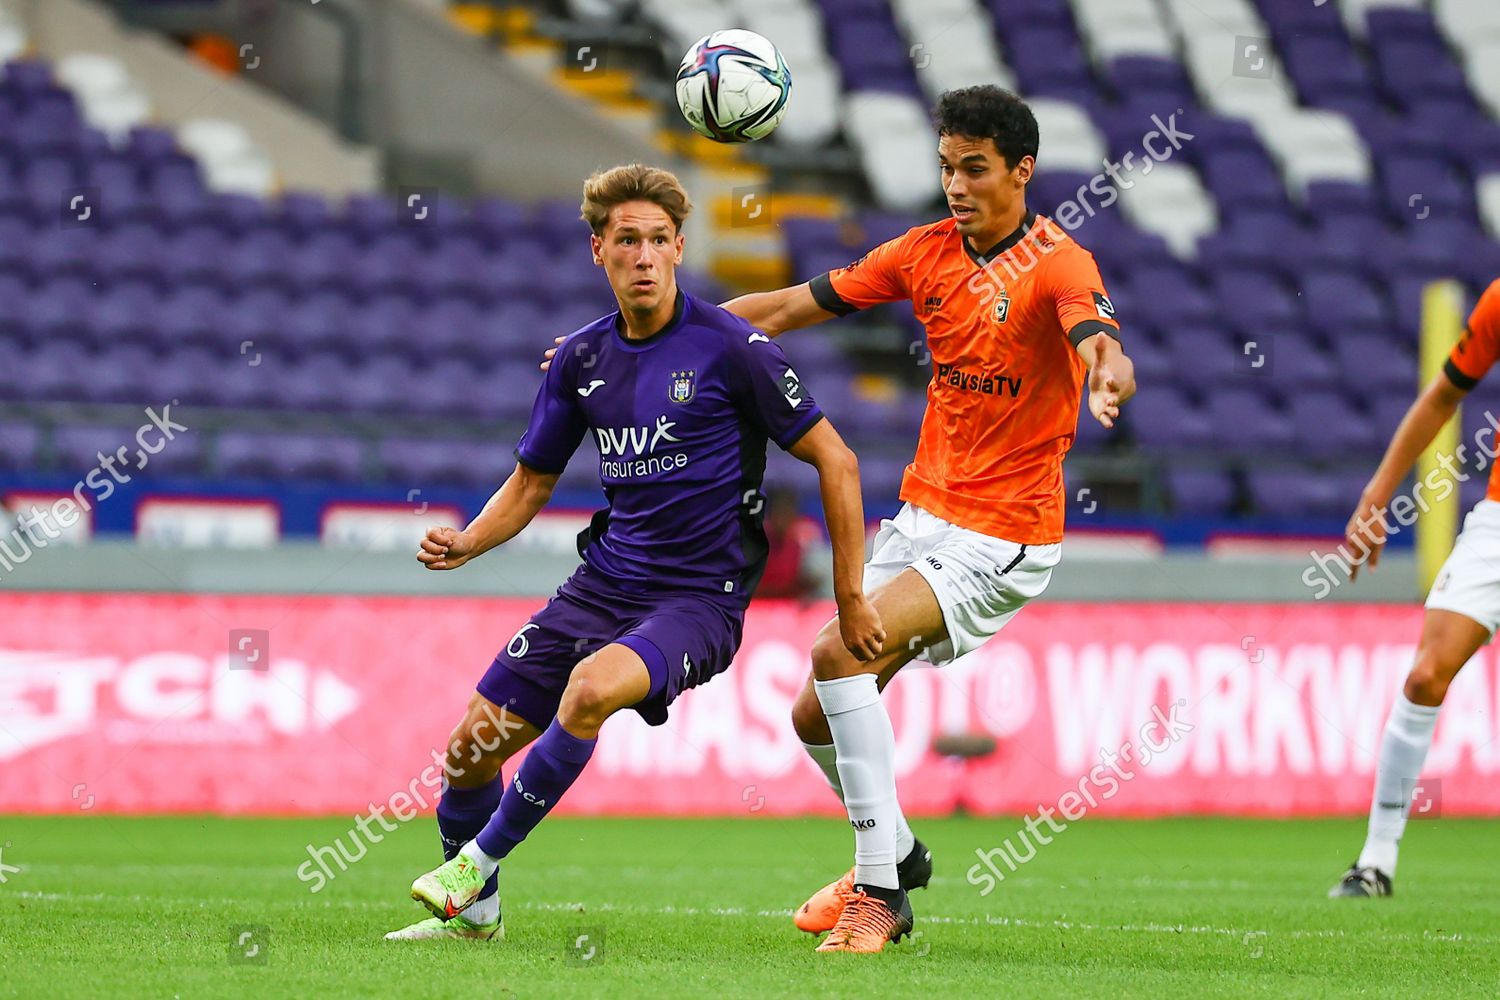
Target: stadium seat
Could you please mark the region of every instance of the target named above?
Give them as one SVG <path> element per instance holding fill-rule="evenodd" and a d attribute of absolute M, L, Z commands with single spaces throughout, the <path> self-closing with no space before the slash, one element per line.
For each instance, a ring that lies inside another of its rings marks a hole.
<path fill-rule="evenodd" d="M 908 52 L 927 100 L 934 102 L 945 91 L 972 85 L 978 79 L 1012 89 L 1016 86 L 1013 76 L 1001 58 L 994 38 L 993 20 L 977 0 L 893 0 L 893 13 L 909 44 Z"/>
<path fill-rule="evenodd" d="M 937 171 L 931 169 L 936 138 L 925 110 L 915 99 L 904 95 L 874 92 L 850 94 L 845 103 L 847 127 L 878 201 L 888 208 L 912 210 L 927 207 L 941 194 Z"/>
<path fill-rule="evenodd" d="M 1357 37 L 1364 37 L 1368 31 L 1368 19 L 1371 12 L 1395 9 L 1413 11 L 1419 11 L 1425 8 L 1427 0 L 1340 0 L 1338 7 L 1344 18 L 1348 31 Z"/>
<path fill-rule="evenodd" d="M 1214 204 L 1191 168 L 1175 163 L 1157 163 L 1150 171 L 1139 170 L 1127 176 L 1120 192 L 1120 203 L 1125 214 L 1139 228 L 1162 237 L 1177 256 L 1184 258 L 1190 256 L 1199 238 L 1217 228 L 1217 214 Z"/>
<path fill-rule="evenodd" d="M 1044 170 L 1076 171 L 1090 175 L 1097 173 L 1107 160 L 1104 139 L 1084 110 L 1068 102 L 1045 98 L 1035 98 L 1030 103 L 1038 125 L 1040 147 L 1038 164 L 1045 164 Z"/>

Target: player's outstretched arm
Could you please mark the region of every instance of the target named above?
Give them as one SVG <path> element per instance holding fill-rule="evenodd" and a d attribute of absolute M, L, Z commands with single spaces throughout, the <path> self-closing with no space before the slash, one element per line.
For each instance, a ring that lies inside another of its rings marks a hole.
<path fill-rule="evenodd" d="M 1437 375 L 1416 399 L 1399 424 L 1376 471 L 1367 484 L 1345 529 L 1345 542 L 1348 551 L 1368 558 L 1358 558 L 1351 569 L 1351 579 L 1356 578 L 1361 563 L 1366 562 L 1373 568 L 1377 563 L 1386 539 L 1385 513 L 1398 487 L 1443 426 L 1453 417 L 1467 390 L 1459 388 L 1445 372 Z"/>
<path fill-rule="evenodd" d="M 490 498 L 480 513 L 461 531 L 451 527 L 430 527 L 416 558 L 430 570 L 454 569 L 511 539 L 523 529 L 549 501 L 559 477 L 555 474 L 545 474 L 518 463 L 514 472 Z"/>
<path fill-rule="evenodd" d="M 1119 407 L 1135 394 L 1136 386 L 1132 361 L 1124 352 L 1120 342 L 1109 334 L 1100 332 L 1085 338 L 1078 343 L 1077 350 L 1090 366 L 1088 403 L 1091 414 L 1106 428 L 1112 428 L 1119 415 Z"/>
<path fill-rule="evenodd" d="M 885 632 L 878 613 L 863 592 L 864 517 L 857 459 L 830 423 L 825 419 L 818 422 L 788 450 L 793 456 L 814 466 L 819 473 L 822 503 L 833 549 L 833 576 L 841 636 L 846 648 L 861 662 L 877 658 L 884 646 Z"/>
<path fill-rule="evenodd" d="M 787 331 L 806 327 L 834 318 L 836 314 L 824 309 L 817 302 L 808 282 L 772 291 L 750 293 L 722 303 L 721 308 L 742 318 L 771 337 L 775 337 Z"/>

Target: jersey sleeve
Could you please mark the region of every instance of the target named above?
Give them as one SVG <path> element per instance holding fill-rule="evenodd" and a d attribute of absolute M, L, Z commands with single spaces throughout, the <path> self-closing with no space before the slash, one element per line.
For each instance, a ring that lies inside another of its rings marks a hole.
<path fill-rule="evenodd" d="M 1073 346 L 1100 331 L 1119 340 L 1120 332 L 1114 306 L 1106 291 L 1096 263 L 1090 254 L 1081 251 L 1067 254 L 1059 259 L 1053 268 L 1051 294 L 1059 324 Z"/>
<path fill-rule="evenodd" d="M 516 446 L 515 456 L 521 464 L 544 474 L 561 474 L 589 428 L 587 420 L 579 404 L 575 389 L 576 373 L 572 371 L 578 353 L 559 349 L 556 357 L 567 359 L 561 364 L 553 364 L 545 374 L 535 400 L 527 429 Z"/>
<path fill-rule="evenodd" d="M 729 353 L 731 389 L 735 405 L 743 416 L 783 450 L 790 449 L 815 425 L 824 418 L 824 414 L 786 358 L 779 345 L 763 334 L 746 325 L 743 332 L 731 332 L 727 335 L 736 343 Z"/>
<path fill-rule="evenodd" d="M 881 303 L 909 299 L 911 294 L 907 271 L 902 267 L 908 256 L 910 232 L 873 248 L 868 254 L 844 267 L 818 276 L 809 281 L 816 302 L 822 309 L 840 316 Z"/>
<path fill-rule="evenodd" d="M 1455 386 L 1466 391 L 1472 389 L 1500 357 L 1500 280 L 1497 280 L 1482 294 L 1471 315 L 1463 335 L 1451 351 L 1444 365 L 1445 373 Z"/>

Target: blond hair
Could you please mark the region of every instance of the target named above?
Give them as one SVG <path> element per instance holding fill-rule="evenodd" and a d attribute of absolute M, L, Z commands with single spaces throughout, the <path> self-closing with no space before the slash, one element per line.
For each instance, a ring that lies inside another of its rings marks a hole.
<path fill-rule="evenodd" d="M 692 206 L 686 190 L 674 174 L 666 170 L 637 163 L 615 167 L 595 173 L 584 183 L 581 218 L 588 223 L 595 235 L 602 235 L 612 208 L 629 201 L 648 201 L 662 207 L 679 231 Z"/>

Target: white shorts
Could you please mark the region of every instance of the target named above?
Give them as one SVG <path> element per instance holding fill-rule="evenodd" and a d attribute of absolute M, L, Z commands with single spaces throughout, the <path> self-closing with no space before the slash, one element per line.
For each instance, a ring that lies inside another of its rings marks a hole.
<path fill-rule="evenodd" d="M 1500 501 L 1482 500 L 1466 515 L 1461 532 L 1450 555 L 1441 568 L 1425 603 L 1428 609 L 1445 610 L 1461 614 L 1479 623 L 1493 635 L 1500 624 Z"/>
<path fill-rule="evenodd" d="M 949 638 L 924 649 L 917 658 L 940 666 L 978 648 L 999 631 L 1028 601 L 1042 594 L 1061 555 L 1061 544 L 1027 545 L 1003 540 L 953 524 L 908 502 L 894 518 L 883 521 L 864 572 L 864 588 L 868 594 L 911 566 L 933 589 L 941 608 Z"/>

